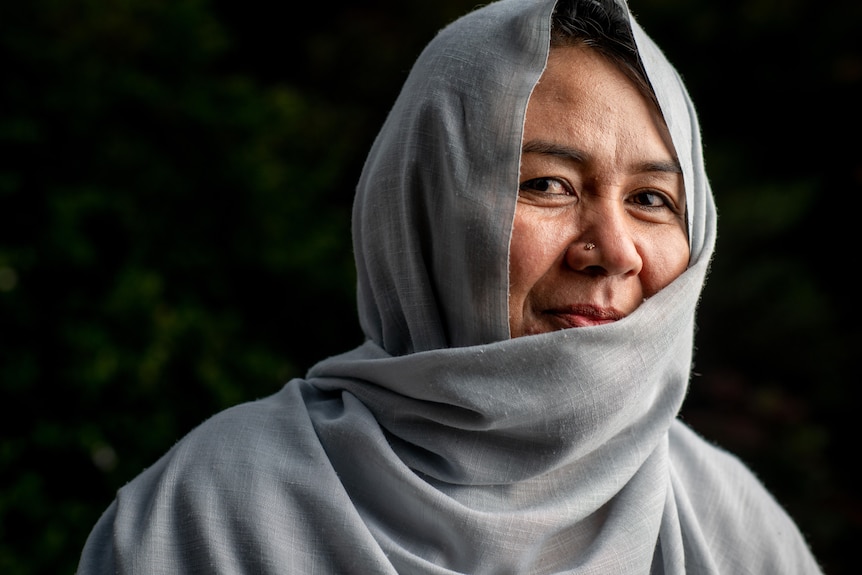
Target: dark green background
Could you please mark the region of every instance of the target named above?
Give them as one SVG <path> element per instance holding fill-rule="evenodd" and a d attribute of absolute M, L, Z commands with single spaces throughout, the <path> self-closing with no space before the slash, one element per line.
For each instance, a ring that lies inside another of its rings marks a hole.
<path fill-rule="evenodd" d="M 307 3 L 299 12 L 262 0 L 29 0 L 0 6 L 0 426 L 0 574 L 72 574 L 85 537 L 115 492 L 206 416 L 233 404 L 270 394 L 317 360 L 359 344 L 349 232 L 350 199 L 364 156 L 414 58 L 439 27 L 474 5 L 475 1 L 438 0 Z M 718 249 L 699 315 L 695 371 L 683 417 L 704 435 L 742 456 L 797 520 L 829 574 L 850 573 L 862 521 L 858 467 L 860 309 L 857 236 L 862 220 L 862 165 L 859 104 L 862 99 L 861 3 L 806 0 L 631 0 L 633 11 L 683 74 L 701 115 L 708 167 L 720 212 Z"/>

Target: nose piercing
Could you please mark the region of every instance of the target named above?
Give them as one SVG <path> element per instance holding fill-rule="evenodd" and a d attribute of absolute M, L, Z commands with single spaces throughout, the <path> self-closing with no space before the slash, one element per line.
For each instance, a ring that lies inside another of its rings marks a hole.
<path fill-rule="evenodd" d="M 584 250 L 588 251 L 592 250 L 596 248 L 596 244 L 592 242 L 587 242 L 584 246 Z"/>

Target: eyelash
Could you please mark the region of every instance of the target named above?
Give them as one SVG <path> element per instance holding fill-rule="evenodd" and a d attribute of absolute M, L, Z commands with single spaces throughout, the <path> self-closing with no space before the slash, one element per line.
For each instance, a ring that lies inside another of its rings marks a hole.
<path fill-rule="evenodd" d="M 642 204 L 638 202 L 632 202 L 640 207 L 648 209 L 665 208 L 672 209 L 674 208 L 672 202 L 663 194 L 659 192 L 651 190 L 644 190 L 631 195 L 632 199 L 640 198 L 644 196 L 654 196 L 660 203 L 660 205 L 656 205 Z"/>
<path fill-rule="evenodd" d="M 535 178 L 522 182 L 519 187 L 519 192 L 528 192 L 538 194 L 545 196 L 574 196 L 575 194 L 573 188 L 565 182 L 556 178 L 546 177 L 539 178 Z M 555 183 L 560 185 L 563 189 L 565 193 L 558 193 L 550 192 L 545 189 L 528 188 L 529 185 L 537 183 L 538 182 Z"/>

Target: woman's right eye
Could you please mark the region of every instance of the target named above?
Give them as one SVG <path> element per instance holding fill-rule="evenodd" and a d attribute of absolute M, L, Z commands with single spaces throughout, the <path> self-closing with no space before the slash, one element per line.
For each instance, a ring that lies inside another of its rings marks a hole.
<path fill-rule="evenodd" d="M 565 183 L 557 179 L 544 177 L 527 180 L 519 185 L 519 192 L 536 193 L 544 195 L 557 195 L 568 196 L 573 195 L 572 189 Z"/>

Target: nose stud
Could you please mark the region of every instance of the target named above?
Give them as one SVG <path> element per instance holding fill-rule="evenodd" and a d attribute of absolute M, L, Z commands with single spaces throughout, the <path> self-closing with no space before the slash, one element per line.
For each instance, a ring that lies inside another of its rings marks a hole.
<path fill-rule="evenodd" d="M 584 250 L 588 251 L 592 250 L 596 248 L 596 244 L 592 242 L 586 242 L 584 246 Z"/>

